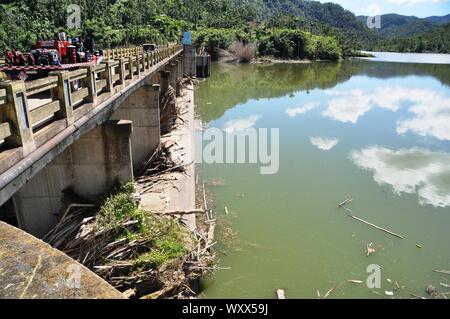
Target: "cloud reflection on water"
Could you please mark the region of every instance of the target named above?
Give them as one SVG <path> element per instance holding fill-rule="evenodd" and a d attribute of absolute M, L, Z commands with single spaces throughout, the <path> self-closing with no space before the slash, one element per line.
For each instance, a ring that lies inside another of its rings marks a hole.
<path fill-rule="evenodd" d="M 358 167 L 374 172 L 374 180 L 381 185 L 385 184 L 390 185 L 397 194 L 404 193 L 413 194 L 417 194 L 421 205 L 429 204 L 438 207 L 445 207 L 450 206 L 450 154 L 441 152 L 433 152 L 428 150 L 416 148 L 408 149 L 393 150 L 376 146 L 375 146 L 351 152 L 351 158 Z"/>
<path fill-rule="evenodd" d="M 423 136 L 431 136 L 441 140 L 450 140 L 450 96 L 444 93 L 430 89 L 397 87 L 380 87 L 370 92 L 362 90 L 338 91 L 327 91 L 326 94 L 332 97 L 329 101 L 326 108 L 323 112 L 323 116 L 345 123 L 351 123 L 355 124 L 364 114 L 377 107 L 396 112 L 403 106 L 408 105 L 408 111 L 412 117 L 398 121 L 396 129 L 399 134 L 403 134 L 410 132 Z"/>
<path fill-rule="evenodd" d="M 316 137 L 310 137 L 310 141 L 312 145 L 316 146 L 317 148 L 321 150 L 328 151 L 334 148 L 339 142 L 339 140 L 334 138 Z"/>

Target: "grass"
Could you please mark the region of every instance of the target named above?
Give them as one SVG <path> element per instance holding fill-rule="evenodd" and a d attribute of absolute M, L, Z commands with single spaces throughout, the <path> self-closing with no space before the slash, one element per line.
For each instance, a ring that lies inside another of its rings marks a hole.
<path fill-rule="evenodd" d="M 134 261 L 135 266 L 140 267 L 144 266 L 148 264 L 152 265 L 156 267 L 160 267 L 165 264 L 178 259 L 188 252 L 184 244 L 176 240 L 170 238 L 162 241 L 158 243 L 154 246 L 152 251 L 141 255 Z"/>
<path fill-rule="evenodd" d="M 138 268 L 158 268 L 164 265 L 180 258 L 188 252 L 187 244 L 189 237 L 179 224 L 170 219 L 160 218 L 139 208 L 136 203 L 133 196 L 135 192 L 134 184 L 130 183 L 120 188 L 118 192 L 106 199 L 97 216 L 96 224 L 97 230 L 106 229 L 116 229 L 116 239 L 127 239 L 128 242 L 137 241 L 145 241 L 150 243 L 143 250 L 133 256 L 131 261 Z M 130 221 L 137 222 L 131 227 L 124 227 L 121 225 Z"/>

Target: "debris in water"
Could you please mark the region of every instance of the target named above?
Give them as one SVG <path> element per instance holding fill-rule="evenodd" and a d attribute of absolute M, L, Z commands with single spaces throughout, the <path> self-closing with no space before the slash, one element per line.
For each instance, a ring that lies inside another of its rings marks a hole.
<path fill-rule="evenodd" d="M 324 295 L 324 299 L 327 299 L 331 294 L 333 292 L 335 288 L 334 287 L 332 288 Z"/>
<path fill-rule="evenodd" d="M 426 291 L 429 295 L 433 295 L 437 293 L 437 289 L 433 286 L 432 285 L 428 285 L 426 289 Z"/>
<path fill-rule="evenodd" d="M 385 294 L 388 296 L 394 296 L 394 292 L 390 291 L 385 291 Z"/>
<path fill-rule="evenodd" d="M 450 271 L 448 270 L 434 270 L 434 272 L 444 274 L 450 275 Z"/>
<path fill-rule="evenodd" d="M 376 249 L 372 247 L 373 243 L 372 242 L 368 244 L 367 247 L 367 257 L 368 257 L 372 254 L 376 253 Z"/>
<path fill-rule="evenodd" d="M 363 284 L 363 281 L 359 280 L 346 280 L 350 283 L 357 284 Z"/>
<path fill-rule="evenodd" d="M 206 185 L 211 186 L 225 186 L 225 180 L 222 178 L 212 178 L 214 179 L 210 179 L 206 181 Z"/>
<path fill-rule="evenodd" d="M 277 293 L 277 298 L 281 300 L 287 299 L 286 298 L 286 297 L 284 289 L 278 289 L 276 293 Z"/>
<path fill-rule="evenodd" d="M 358 217 L 351 214 L 348 214 L 348 216 L 365 224 L 382 231 L 401 239 L 404 239 L 404 237 L 398 234 L 381 227 L 369 222 L 362 219 Z M 347 199 L 347 200 L 340 204 L 338 204 L 338 207 L 344 209 L 350 213 L 352 213 L 352 211 L 344 205 L 353 201 L 352 199 Z"/>
<path fill-rule="evenodd" d="M 226 215 L 229 215 L 229 212 L 227 207 L 225 205 L 225 209 Z"/>
<path fill-rule="evenodd" d="M 316 290 L 318 299 L 327 299 L 331 294 L 334 290 L 335 289 L 334 287 L 332 288 L 325 293 L 326 294 L 322 296 L 324 297 L 322 297 L 319 290 L 318 289 Z"/>
<path fill-rule="evenodd" d="M 416 244 L 416 247 L 421 249 L 424 247 L 422 245 Z"/>

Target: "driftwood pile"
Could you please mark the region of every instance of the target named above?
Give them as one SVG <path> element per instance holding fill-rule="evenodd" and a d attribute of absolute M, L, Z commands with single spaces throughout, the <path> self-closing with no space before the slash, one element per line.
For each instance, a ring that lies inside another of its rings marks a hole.
<path fill-rule="evenodd" d="M 88 204 L 72 204 L 64 213 L 59 223 L 44 239 L 47 243 L 60 250 L 89 268 L 127 296 L 131 298 L 164 298 L 168 297 L 181 298 L 195 296 L 188 284 L 193 280 L 199 278 L 207 272 L 214 271 L 214 258 L 213 248 L 214 224 L 209 219 L 204 227 L 199 227 L 194 233 L 182 227 L 185 234 L 187 251 L 180 257 L 158 267 L 151 264 L 142 263 L 139 257 L 152 251 L 153 241 L 164 236 L 159 228 L 151 228 L 152 222 L 148 223 L 151 230 L 144 236 L 124 237 L 123 234 L 131 234 L 138 233 L 143 221 L 132 217 L 110 223 L 99 222 L 101 208 L 97 206 Z M 141 194 L 152 190 L 156 185 L 166 182 L 173 182 L 169 173 L 176 172 L 185 172 L 187 165 L 178 164 L 172 157 L 170 149 L 174 146 L 161 144 L 145 164 L 137 181 Z M 174 212 L 146 213 L 150 221 L 174 220 L 178 223 L 182 222 L 179 217 L 185 214 L 197 214 L 201 216 L 211 216 L 206 208 L 188 212 Z"/>
<path fill-rule="evenodd" d="M 160 101 L 160 112 L 161 134 L 165 134 L 173 130 L 176 125 L 177 120 L 179 117 L 179 112 L 176 101 L 176 90 L 170 85 L 162 97 Z"/>
<path fill-rule="evenodd" d="M 170 297 L 181 298 L 194 296 L 195 294 L 189 287 L 189 283 L 215 268 L 212 268 L 215 257 L 212 251 L 212 240 L 207 233 L 194 232 L 190 234 L 185 230 L 187 253 L 180 258 L 163 265 L 159 268 L 150 263 L 136 263 L 140 255 L 151 252 L 154 240 L 161 237 L 164 230 L 155 229 L 150 235 L 133 240 L 117 236 L 126 232 L 133 233 L 141 221 L 129 219 L 109 227 L 100 228 L 96 220 L 96 209 L 75 206 L 62 218 L 60 222 L 43 240 L 89 268 L 127 296 L 131 298 L 146 298 L 150 299 Z M 171 218 L 173 217 L 152 215 L 156 219 Z"/>
<path fill-rule="evenodd" d="M 161 143 L 153 154 L 143 166 L 139 173 L 139 177 L 136 178 L 136 183 L 141 187 L 141 195 L 150 192 L 153 188 L 162 183 L 172 181 L 171 177 L 163 176 L 167 173 L 174 173 L 176 172 L 185 173 L 188 164 L 182 164 L 178 163 L 172 158 L 170 148 L 174 145 L 169 145 Z"/>

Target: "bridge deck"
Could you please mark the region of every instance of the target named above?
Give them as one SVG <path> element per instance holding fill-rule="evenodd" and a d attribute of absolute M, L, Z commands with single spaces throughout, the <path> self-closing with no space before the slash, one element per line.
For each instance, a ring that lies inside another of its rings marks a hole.
<path fill-rule="evenodd" d="M 125 99 L 143 85 L 145 79 L 159 71 L 182 53 L 182 46 L 173 45 L 159 48 L 152 52 L 132 51 L 128 50 L 116 51 L 107 55 L 111 60 L 96 66 L 91 66 L 73 71 L 60 71 L 51 73 L 49 77 L 29 82 L 16 81 L 12 82 L 0 82 L 0 205 L 4 204 L 16 191 L 70 145 L 82 135 L 106 121 Z"/>

